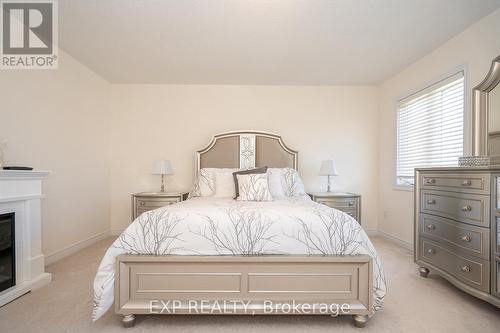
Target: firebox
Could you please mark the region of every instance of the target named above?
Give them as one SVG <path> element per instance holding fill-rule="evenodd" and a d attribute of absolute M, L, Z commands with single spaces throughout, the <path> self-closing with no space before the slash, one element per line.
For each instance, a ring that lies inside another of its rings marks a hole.
<path fill-rule="evenodd" d="M 15 213 L 8 213 L 6 214 L 0 214 L 0 292 L 9 288 L 15 285 L 15 247 Z"/>

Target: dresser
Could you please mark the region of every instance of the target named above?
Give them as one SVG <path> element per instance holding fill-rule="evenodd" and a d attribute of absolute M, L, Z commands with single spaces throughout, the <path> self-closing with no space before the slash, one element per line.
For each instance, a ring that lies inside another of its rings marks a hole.
<path fill-rule="evenodd" d="M 153 210 L 162 207 L 180 202 L 186 197 L 186 194 L 181 193 L 165 192 L 140 192 L 132 195 L 132 220 L 135 220 L 138 216 L 147 211 Z"/>
<path fill-rule="evenodd" d="M 308 193 L 314 202 L 320 203 L 344 212 L 348 214 L 361 224 L 361 196 L 357 194 L 346 192 L 318 192 L 314 193 Z"/>
<path fill-rule="evenodd" d="M 500 308 L 500 168 L 473 168 L 461 167 L 459 168 L 439 168 L 417 169 L 415 173 L 415 224 L 414 255 L 421 276 L 427 277 L 430 272 L 440 275 L 462 290 Z"/>

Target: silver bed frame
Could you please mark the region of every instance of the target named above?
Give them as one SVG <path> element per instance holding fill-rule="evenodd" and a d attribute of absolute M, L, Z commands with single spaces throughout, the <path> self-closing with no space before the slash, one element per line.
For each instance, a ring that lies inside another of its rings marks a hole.
<path fill-rule="evenodd" d="M 123 316 L 124 327 L 134 326 L 136 314 L 230 314 L 253 315 L 352 315 L 356 327 L 363 327 L 373 312 L 373 275 L 372 258 L 366 255 L 338 256 L 303 256 L 281 255 L 257 256 L 165 256 L 143 255 L 121 255 L 117 258 L 115 290 L 115 312 Z M 215 135 L 207 147 L 196 153 L 196 170 L 209 167 L 226 168 L 249 168 L 262 166 L 298 168 L 298 152 L 287 147 L 279 135 L 255 131 L 238 131 Z M 230 311 L 212 311 L 221 305 L 230 305 Z M 321 305 L 331 305 L 326 313 Z M 299 312 L 290 307 L 300 304 Z"/>

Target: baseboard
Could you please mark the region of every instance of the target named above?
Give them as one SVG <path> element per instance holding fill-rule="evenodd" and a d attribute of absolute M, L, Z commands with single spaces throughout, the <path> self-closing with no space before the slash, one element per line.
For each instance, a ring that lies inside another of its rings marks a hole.
<path fill-rule="evenodd" d="M 378 235 L 378 231 L 375 229 L 366 229 L 364 230 L 367 235 L 370 236 L 376 236 Z"/>
<path fill-rule="evenodd" d="M 113 229 L 110 231 L 110 235 L 113 236 L 118 236 L 126 229 Z"/>
<path fill-rule="evenodd" d="M 110 236 L 110 231 L 109 230 L 97 234 L 59 250 L 56 251 L 50 254 L 45 257 L 45 264 L 46 266 L 56 262 L 63 258 L 75 253 L 105 238 Z"/>
<path fill-rule="evenodd" d="M 376 231 L 376 235 L 401 247 L 410 251 L 413 251 L 413 244 L 409 242 L 403 240 L 397 237 L 379 229 Z"/>

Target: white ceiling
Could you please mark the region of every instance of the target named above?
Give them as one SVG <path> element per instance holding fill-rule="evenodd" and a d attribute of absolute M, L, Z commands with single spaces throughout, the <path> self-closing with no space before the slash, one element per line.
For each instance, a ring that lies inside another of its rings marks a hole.
<path fill-rule="evenodd" d="M 412 63 L 500 6 L 500 0 L 183 0 L 60 0 L 59 4 L 60 18 L 60 44 L 63 49 L 112 83 L 222 84 L 360 85 L 379 83 Z"/>

